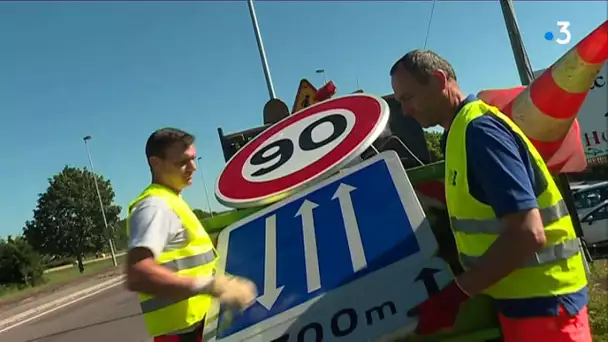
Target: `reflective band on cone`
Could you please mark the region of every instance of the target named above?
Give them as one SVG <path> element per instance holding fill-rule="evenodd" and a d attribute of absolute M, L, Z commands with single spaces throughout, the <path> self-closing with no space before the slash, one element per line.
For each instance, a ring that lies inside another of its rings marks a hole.
<path fill-rule="evenodd" d="M 563 56 L 551 69 L 551 74 L 557 86 L 565 91 L 569 93 L 584 93 L 588 91 L 590 85 L 592 85 L 603 65 L 600 63 L 594 64 L 588 63 L 584 60 L 582 58 L 576 50 Z"/>
<path fill-rule="evenodd" d="M 526 91 L 514 101 L 512 108 L 512 116 L 513 120 L 525 133 L 528 137 L 541 142 L 553 142 L 565 137 L 571 126 L 574 117 L 565 119 L 560 119 L 548 116 L 536 107 L 529 91 Z"/>
<path fill-rule="evenodd" d="M 527 92 L 532 99 L 533 104 L 542 115 L 550 118 L 563 119 L 567 119 L 562 124 L 566 125 L 570 124 L 582 106 L 595 77 L 591 80 L 585 92 L 579 93 L 572 93 L 565 90 L 558 86 L 553 76 L 553 70 L 560 64 L 555 64 L 552 68 L 545 70 L 530 86 Z M 550 141 L 556 140 L 562 137 L 556 134 Z M 570 79 L 573 81 L 578 78 L 575 77 Z"/>

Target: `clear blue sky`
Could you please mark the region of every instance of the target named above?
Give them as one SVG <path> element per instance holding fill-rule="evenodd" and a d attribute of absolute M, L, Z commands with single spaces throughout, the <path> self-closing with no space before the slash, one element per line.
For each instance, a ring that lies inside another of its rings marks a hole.
<path fill-rule="evenodd" d="M 88 166 L 82 136 L 92 135 L 91 147 L 96 171 L 111 179 L 116 193 L 116 202 L 123 207 L 149 183 L 149 177 L 144 155 L 145 140 L 152 131 L 163 126 L 181 127 L 197 135 L 199 153 L 204 158 L 203 173 L 209 185 L 213 185 L 224 164 L 216 129 L 232 132 L 261 125 L 262 108 L 268 97 L 246 2 L 167 2 L 6 2 L 0 3 L 0 115 L 3 121 L 0 143 L 3 158 L 0 181 L 0 236 L 19 233 L 25 221 L 31 218 L 38 194 L 47 189 L 47 179 L 67 165 Z M 292 106 L 300 78 L 307 78 L 320 87 L 323 79 L 314 69 L 323 68 L 342 94 L 356 90 L 356 78 L 367 92 L 383 95 L 391 92 L 388 70 L 394 61 L 409 50 L 423 47 L 432 2 L 376 1 L 341 2 L 319 1 L 292 2 L 258 1 L 256 7 L 277 96 Z M 465 91 L 474 92 L 486 88 L 517 86 L 519 81 L 498 1 L 441 1 L 436 4 L 428 46 L 451 61 Z M 548 66 L 607 17 L 607 2 L 558 1 L 528 2 L 520 1 L 515 4 L 518 19 L 534 70 Z M 570 20 L 573 40 L 565 47 L 544 39 L 545 31 L 557 32 L 557 20 Z M 193 207 L 207 208 L 200 177 L 196 174 L 195 183 L 184 195 Z M 223 209 L 213 198 L 212 207 L 217 210 Z"/>

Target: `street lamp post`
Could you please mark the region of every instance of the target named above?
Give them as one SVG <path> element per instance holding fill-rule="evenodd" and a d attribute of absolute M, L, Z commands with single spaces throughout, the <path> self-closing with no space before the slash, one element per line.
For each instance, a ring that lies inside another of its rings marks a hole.
<path fill-rule="evenodd" d="M 327 84 L 327 80 L 325 70 L 323 69 L 317 69 L 316 72 L 318 74 L 322 74 L 324 80 L 324 84 Z"/>
<path fill-rule="evenodd" d="M 206 185 L 206 183 L 202 171 L 203 170 L 199 171 L 204 189 L 205 194 L 208 208 L 209 212 L 209 213 L 213 218 L 213 212 L 211 208 L 208 192 Z M 198 157 L 197 160 L 198 161 L 200 166 L 200 162 L 202 159 L 202 157 Z"/>
<path fill-rule="evenodd" d="M 100 205 L 100 207 L 104 223 L 106 233 L 108 234 L 108 240 L 113 264 L 115 267 L 118 266 L 114 246 L 111 235 L 108 225 L 103 203 L 102 199 L 98 185 L 91 155 L 87 142 L 93 138 L 90 136 L 86 136 L 82 139 L 84 140 L 85 147 L 90 164 L 92 173 L 93 173 L 93 178 L 96 190 Z"/>
<path fill-rule="evenodd" d="M 248 0 L 249 11 L 255 35 L 260 56 L 265 77 L 269 95 L 271 100 L 276 98 L 271 77 L 263 43 L 258 23 L 257 18 L 254 7 L 253 0 Z"/>

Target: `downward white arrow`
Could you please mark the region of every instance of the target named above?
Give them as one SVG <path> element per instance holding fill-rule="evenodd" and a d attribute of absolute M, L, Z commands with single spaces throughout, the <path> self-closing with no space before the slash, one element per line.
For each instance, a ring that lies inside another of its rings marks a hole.
<path fill-rule="evenodd" d="M 277 264 L 276 256 L 277 249 L 276 234 L 276 215 L 272 215 L 266 218 L 265 237 L 265 253 L 264 276 L 264 287 L 263 294 L 257 298 L 257 301 L 269 311 L 275 303 L 282 291 L 284 286 L 277 287 L 276 270 L 276 262 Z"/>
<path fill-rule="evenodd" d="M 333 199 L 338 199 L 343 217 L 347 241 L 349 248 L 353 269 L 356 272 L 366 267 L 367 263 L 362 241 L 350 193 L 357 188 L 344 183 L 341 183 L 332 198 Z"/>
<path fill-rule="evenodd" d="M 303 238 L 304 243 L 305 259 L 308 293 L 312 292 L 320 288 L 321 286 L 317 248 L 314 220 L 313 209 L 319 206 L 317 204 L 308 200 L 305 200 L 297 212 L 295 216 L 301 216 L 302 220 Z"/>

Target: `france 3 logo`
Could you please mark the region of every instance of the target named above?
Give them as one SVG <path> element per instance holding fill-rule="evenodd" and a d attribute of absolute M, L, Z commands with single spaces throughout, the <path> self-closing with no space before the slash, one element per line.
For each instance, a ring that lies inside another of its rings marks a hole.
<path fill-rule="evenodd" d="M 570 43 L 571 39 L 571 33 L 569 29 L 570 25 L 570 21 L 557 21 L 556 24 L 559 29 L 559 36 L 550 31 L 546 32 L 544 36 L 547 41 L 551 41 L 555 40 L 556 43 L 563 45 Z"/>

